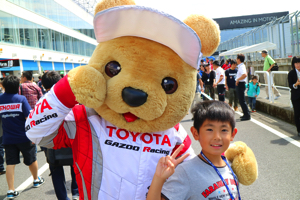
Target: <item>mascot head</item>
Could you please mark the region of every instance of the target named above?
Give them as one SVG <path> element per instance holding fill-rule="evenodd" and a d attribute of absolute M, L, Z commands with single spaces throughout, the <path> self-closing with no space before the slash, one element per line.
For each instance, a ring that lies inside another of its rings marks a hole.
<path fill-rule="evenodd" d="M 69 82 L 77 101 L 95 110 L 101 117 L 120 128 L 136 132 L 154 132 L 163 131 L 176 125 L 187 113 L 195 94 L 197 69 L 199 65 L 202 55 L 208 56 L 215 52 L 220 42 L 220 33 L 218 25 L 212 20 L 202 15 L 191 15 L 183 22 L 172 16 L 152 8 L 138 6 L 131 0 L 105 0 L 97 4 L 94 20 L 95 37 L 99 43 L 87 65 L 76 68 L 69 73 Z"/>

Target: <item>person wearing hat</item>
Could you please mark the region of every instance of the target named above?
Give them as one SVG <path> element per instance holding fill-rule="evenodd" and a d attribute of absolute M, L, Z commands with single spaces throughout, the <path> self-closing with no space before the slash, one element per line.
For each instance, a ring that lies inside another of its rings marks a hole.
<path fill-rule="evenodd" d="M 216 81 L 213 85 L 214 88 L 217 87 L 217 89 L 219 101 L 225 101 L 225 73 L 223 69 L 221 67 L 219 61 L 215 60 L 214 62 L 213 60 L 213 67 L 216 73 Z"/>
<path fill-rule="evenodd" d="M 268 51 L 266 50 L 262 50 L 261 53 L 262 57 L 264 57 L 265 58 L 263 70 L 264 71 L 270 72 L 272 68 L 275 64 L 275 62 L 269 54 L 268 56 Z M 277 100 L 281 95 L 277 88 L 276 89 L 275 84 L 273 80 L 273 84 L 272 88 L 274 88 L 275 98 L 273 99 Z M 264 77 L 266 85 L 265 88 L 266 88 L 266 92 L 267 96 L 266 99 L 269 99 L 268 86 L 267 81 L 267 77 L 265 73 L 264 76 Z"/>
<path fill-rule="evenodd" d="M 205 71 L 202 75 L 202 82 L 200 82 L 201 86 L 201 91 L 206 93 L 208 95 L 213 99 L 215 99 L 215 94 L 214 90 L 213 85 L 214 84 L 216 79 L 215 78 L 215 71 L 211 71 L 210 65 L 207 63 L 203 63 L 204 69 L 205 67 Z M 203 84 L 204 82 L 204 86 L 203 88 Z M 205 90 L 204 88 L 205 86 Z"/>

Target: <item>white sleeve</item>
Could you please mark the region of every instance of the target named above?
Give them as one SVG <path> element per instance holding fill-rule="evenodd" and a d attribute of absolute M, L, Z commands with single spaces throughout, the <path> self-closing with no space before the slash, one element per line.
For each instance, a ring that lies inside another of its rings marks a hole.
<path fill-rule="evenodd" d="M 50 91 L 38 101 L 35 107 L 27 119 L 25 124 L 26 134 L 29 139 L 36 144 L 40 144 L 41 145 L 49 148 L 54 147 L 52 140 L 55 138 L 59 130 L 65 134 L 67 131 L 64 129 L 70 130 L 70 126 L 64 121 L 69 121 L 75 124 L 74 116 L 71 110 L 77 103 L 67 80 L 67 75 L 56 84 L 54 85 Z M 46 146 L 48 144 L 51 146 Z"/>

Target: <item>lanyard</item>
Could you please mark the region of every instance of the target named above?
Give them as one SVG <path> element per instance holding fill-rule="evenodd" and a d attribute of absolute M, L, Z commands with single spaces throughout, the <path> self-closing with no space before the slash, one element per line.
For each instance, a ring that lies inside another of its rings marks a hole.
<path fill-rule="evenodd" d="M 234 200 L 235 199 L 228 186 L 226 182 L 217 168 L 203 153 L 201 150 L 201 154 L 204 159 L 212 166 L 219 176 L 226 188 L 232 200 Z M 227 161 L 225 157 L 223 156 L 221 156 L 224 161 L 232 173 L 233 177 L 235 181 L 238 194 L 239 198 L 239 200 L 241 200 L 239 191 L 237 179 L 233 171 Z"/>

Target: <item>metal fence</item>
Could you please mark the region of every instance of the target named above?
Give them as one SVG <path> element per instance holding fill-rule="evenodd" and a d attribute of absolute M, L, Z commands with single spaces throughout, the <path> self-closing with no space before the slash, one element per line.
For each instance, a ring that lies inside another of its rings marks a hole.
<path fill-rule="evenodd" d="M 284 58 L 291 57 L 296 55 L 300 55 L 300 49 L 299 45 L 300 41 L 300 11 L 295 12 L 287 15 L 280 18 L 275 19 L 270 22 L 245 33 L 241 35 L 235 37 L 227 41 L 221 43 L 218 48 L 218 52 L 226 51 L 243 46 L 249 46 L 260 43 L 268 41 L 276 44 L 278 49 L 271 50 L 269 54 L 274 58 Z M 259 53 L 251 53 L 247 56 L 248 60 L 261 60 L 263 59 Z"/>

